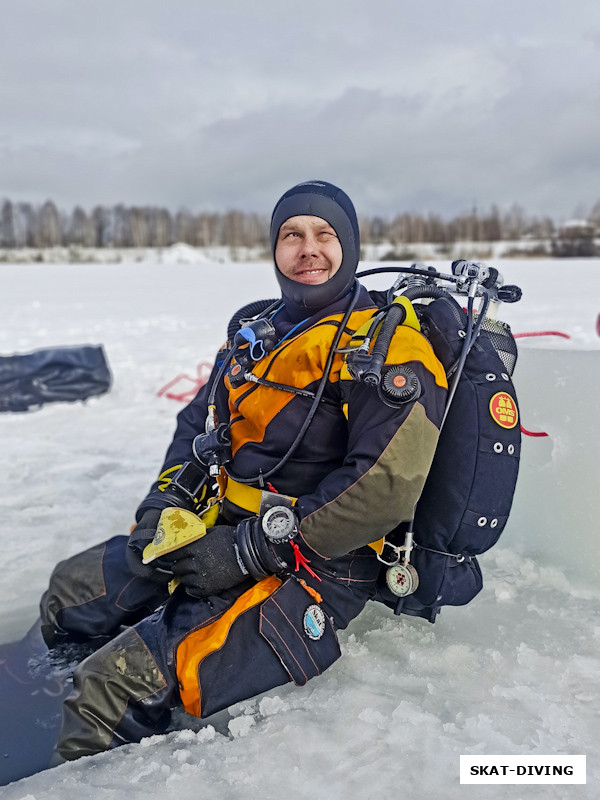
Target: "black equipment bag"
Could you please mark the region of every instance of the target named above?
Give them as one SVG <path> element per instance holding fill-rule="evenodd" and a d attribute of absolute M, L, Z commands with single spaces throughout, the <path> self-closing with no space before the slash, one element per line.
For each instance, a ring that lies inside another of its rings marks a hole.
<path fill-rule="evenodd" d="M 442 430 L 430 472 L 417 506 L 414 522 L 414 546 L 409 561 L 417 570 L 419 581 L 415 592 L 402 598 L 395 597 L 385 585 L 385 568 L 382 572 L 379 599 L 396 611 L 426 618 L 433 623 L 442 605 L 462 605 L 467 603 L 482 589 L 482 575 L 476 556 L 494 545 L 505 527 L 516 486 L 521 445 L 518 405 L 511 377 L 518 350 L 509 328 L 505 323 L 485 320 L 467 358 L 455 394 Z M 450 378 L 462 351 L 468 316 L 451 296 L 447 295 L 427 305 L 414 304 L 423 330 Z M 404 524 L 386 538 L 395 544 L 402 545 L 406 528 Z"/>
<path fill-rule="evenodd" d="M 30 353 L 7 356 L 0 356 L 0 412 L 22 412 L 52 402 L 71 402 L 106 393 L 111 387 L 111 375 L 102 346 L 98 345 L 78 346 L 51 348 L 39 350 Z"/>

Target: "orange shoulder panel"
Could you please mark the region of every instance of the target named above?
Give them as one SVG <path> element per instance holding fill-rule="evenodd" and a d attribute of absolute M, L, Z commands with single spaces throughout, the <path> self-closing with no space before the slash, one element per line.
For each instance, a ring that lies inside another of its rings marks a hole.
<path fill-rule="evenodd" d="M 444 368 L 436 356 L 430 343 L 423 335 L 412 328 L 407 326 L 399 326 L 392 339 L 386 360 L 387 364 L 405 363 L 409 361 L 419 361 L 434 377 L 437 384 L 442 387 L 447 388 L 447 380 Z"/>

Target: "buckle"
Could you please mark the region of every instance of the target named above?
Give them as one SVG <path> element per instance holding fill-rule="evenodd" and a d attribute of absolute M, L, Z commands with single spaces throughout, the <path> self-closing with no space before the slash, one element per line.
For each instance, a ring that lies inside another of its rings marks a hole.
<path fill-rule="evenodd" d="M 376 556 L 379 561 L 386 566 L 391 567 L 400 563 L 404 549 L 404 547 L 394 545 L 387 541 L 384 541 L 382 552 L 377 554 Z"/>

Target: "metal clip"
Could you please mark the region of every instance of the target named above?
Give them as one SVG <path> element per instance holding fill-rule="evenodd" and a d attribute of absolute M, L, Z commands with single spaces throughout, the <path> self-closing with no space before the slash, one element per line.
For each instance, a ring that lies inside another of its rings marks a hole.
<path fill-rule="evenodd" d="M 402 546 L 397 546 L 385 541 L 383 550 L 381 554 L 379 553 L 376 554 L 377 559 L 384 565 L 389 567 L 394 566 L 400 563 L 402 556 L 402 552 L 406 549 Z M 386 560 L 383 555 L 386 551 L 386 547 L 388 551 L 393 551 L 393 560 Z"/>
<path fill-rule="evenodd" d="M 390 567 L 398 565 L 402 561 L 403 565 L 408 565 L 410 560 L 410 555 L 414 547 L 412 523 L 405 535 L 404 544 L 400 546 L 392 544 L 386 540 L 384 540 L 383 550 L 381 554 L 377 553 L 377 559 L 386 566 Z M 394 561 L 387 561 L 383 556 L 386 547 L 394 553 Z"/>

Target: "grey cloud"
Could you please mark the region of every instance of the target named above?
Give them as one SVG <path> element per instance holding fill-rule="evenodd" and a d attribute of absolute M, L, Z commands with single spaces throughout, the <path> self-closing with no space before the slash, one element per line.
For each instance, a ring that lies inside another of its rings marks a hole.
<path fill-rule="evenodd" d="M 473 3 L 469 0 L 409 2 L 335 0 L 325 3 L 308 0 L 301 7 L 265 0 L 258 6 L 226 0 L 221 3 L 145 0 L 90 5 L 61 0 L 45 5 L 24 0 L 2 12 L 7 21 L 0 32 L 0 195 L 40 201 L 50 196 L 62 204 L 133 202 L 204 208 L 236 207 L 268 211 L 279 192 L 297 180 L 320 176 L 341 183 L 367 213 L 390 213 L 406 209 L 457 213 L 477 201 L 482 207 L 519 201 L 530 210 L 567 216 L 580 201 L 591 205 L 600 195 L 600 167 L 596 154 L 599 129 L 597 76 L 600 64 L 600 6 L 592 0 Z"/>

